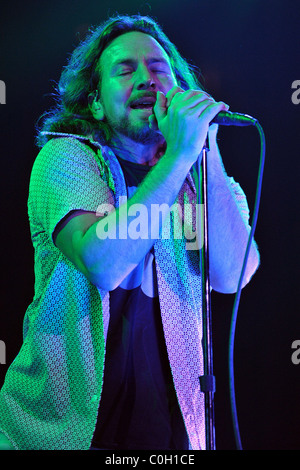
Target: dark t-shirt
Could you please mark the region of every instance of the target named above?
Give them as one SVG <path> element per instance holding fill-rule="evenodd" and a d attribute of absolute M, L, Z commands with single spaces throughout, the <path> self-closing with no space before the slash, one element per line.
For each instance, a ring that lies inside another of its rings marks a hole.
<path fill-rule="evenodd" d="M 110 320 L 107 339 L 104 381 L 96 429 L 94 435 L 92 446 L 105 449 L 118 449 L 183 450 L 188 449 L 188 440 L 178 404 L 168 360 L 161 320 L 155 269 L 154 252 L 152 248 L 142 261 L 116 289 L 110 292 Z M 127 187 L 128 199 L 132 196 L 137 187 L 152 168 L 120 159 L 119 160 L 123 170 Z"/>

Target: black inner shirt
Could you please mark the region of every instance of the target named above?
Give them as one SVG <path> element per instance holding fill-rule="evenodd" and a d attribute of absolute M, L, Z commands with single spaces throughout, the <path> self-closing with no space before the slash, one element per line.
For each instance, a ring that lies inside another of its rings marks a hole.
<path fill-rule="evenodd" d="M 115 450 L 119 449 L 180 450 L 188 449 L 188 440 L 175 392 L 166 349 L 161 319 L 157 288 L 154 253 L 153 247 L 142 261 L 116 289 L 110 292 L 110 320 L 107 337 L 104 380 L 96 428 L 93 439 L 92 447 Z M 119 159 L 125 178 L 129 199 L 151 168 L 151 167 Z"/>

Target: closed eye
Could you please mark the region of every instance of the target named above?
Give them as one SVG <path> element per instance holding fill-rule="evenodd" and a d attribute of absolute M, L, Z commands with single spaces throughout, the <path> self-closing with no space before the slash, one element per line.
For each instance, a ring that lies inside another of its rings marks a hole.
<path fill-rule="evenodd" d="M 169 73 L 164 70 L 163 70 L 156 69 L 151 71 L 154 73 L 166 73 L 164 74 Z"/>
<path fill-rule="evenodd" d="M 134 71 L 132 70 L 122 70 L 124 71 L 120 71 L 118 75 L 121 76 L 127 75 L 132 73 Z"/>
<path fill-rule="evenodd" d="M 123 76 L 128 75 L 134 72 L 133 70 L 126 70 L 119 72 L 118 76 Z M 151 70 L 151 73 L 160 74 L 165 74 L 169 73 L 164 70 L 154 69 L 156 70 Z"/>

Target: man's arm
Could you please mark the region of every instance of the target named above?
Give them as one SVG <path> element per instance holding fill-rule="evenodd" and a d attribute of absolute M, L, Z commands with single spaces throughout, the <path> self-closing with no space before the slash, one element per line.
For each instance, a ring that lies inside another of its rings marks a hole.
<path fill-rule="evenodd" d="M 208 196 L 208 216 L 209 238 L 210 279 L 212 288 L 217 291 L 225 293 L 231 293 L 236 292 L 244 258 L 249 235 L 249 228 L 242 216 L 228 178 L 225 172 L 222 161 L 216 141 L 216 124 L 211 129 L 209 142 L 210 146 L 207 162 Z M 259 265 L 259 254 L 255 242 L 253 242 L 250 251 L 243 286 L 248 283 Z"/>
<path fill-rule="evenodd" d="M 217 113 L 225 108 L 224 104 L 215 102 L 204 93 L 190 90 L 184 93 L 179 87 L 175 87 L 165 96 L 159 92 L 154 110 L 159 129 L 167 142 L 166 153 L 152 169 L 132 198 L 113 212 L 101 219 L 95 214 L 79 214 L 71 219 L 57 235 L 56 245 L 92 283 L 106 290 L 113 290 L 138 264 L 155 242 L 151 237 L 135 239 L 120 239 L 114 236 L 115 228 L 114 223 L 115 219 L 123 234 L 128 232 L 128 212 L 134 204 L 143 204 L 147 214 L 148 234 L 160 232 L 163 222 L 162 218 L 151 220 L 151 205 L 164 203 L 171 207 L 183 183 L 190 168 L 202 150 L 207 134 L 210 122 Z M 210 257 L 211 285 L 214 289 L 223 292 L 233 292 L 236 288 L 248 234 L 246 226 L 242 219 L 235 201 L 226 181 L 218 151 L 212 147 L 209 166 L 210 188 L 209 201 Z M 257 250 L 253 248 L 251 252 L 251 261 L 247 274 L 247 278 L 251 277 L 258 264 Z M 98 236 L 99 232 L 104 232 L 104 225 L 108 229 L 107 236 L 104 240 Z"/>
<path fill-rule="evenodd" d="M 173 152 L 170 156 L 167 152 L 151 170 L 133 196 L 115 210 L 104 217 L 100 217 L 96 214 L 79 211 L 72 214 L 67 222 L 56 235 L 55 244 L 93 284 L 106 290 L 112 290 L 119 285 L 124 278 L 135 268 L 151 248 L 155 240 L 151 238 L 151 233 L 160 233 L 163 223 L 163 217 L 151 218 L 151 205 L 164 203 L 171 207 L 174 202 L 192 164 L 188 158 L 179 158 Z M 127 214 L 136 204 L 142 204 L 145 209 L 143 213 L 147 214 L 148 237 L 144 238 L 133 239 L 128 235 L 123 240 L 115 236 L 116 227 L 115 220 L 117 224 L 117 232 L 128 234 L 130 219 Z M 106 233 L 106 238 L 99 237 L 99 233 Z"/>

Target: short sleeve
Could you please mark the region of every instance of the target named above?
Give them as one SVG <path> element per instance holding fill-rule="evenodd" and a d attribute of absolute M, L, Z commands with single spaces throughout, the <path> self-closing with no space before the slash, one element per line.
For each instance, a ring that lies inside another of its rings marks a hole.
<path fill-rule="evenodd" d="M 219 126 L 216 124 L 212 124 L 209 128 L 209 142 L 211 146 L 216 148 L 216 150 L 219 154 L 221 159 L 221 163 L 223 167 L 224 174 L 227 180 L 227 183 L 233 196 L 235 200 L 242 218 L 246 226 L 249 228 L 249 221 L 250 213 L 248 205 L 246 196 L 240 185 L 235 181 L 233 177 L 228 176 L 223 164 L 222 158 L 218 147 L 217 140 L 217 134 Z"/>
<path fill-rule="evenodd" d="M 238 207 L 241 215 L 245 224 L 248 226 L 249 224 L 250 213 L 248 205 L 246 196 L 240 185 L 235 181 L 233 177 L 229 177 L 229 182 L 230 186 L 235 198 Z"/>
<path fill-rule="evenodd" d="M 95 152 L 86 145 L 74 138 L 52 138 L 43 148 L 38 155 L 33 166 L 30 181 L 28 205 L 29 217 L 32 226 L 39 226 L 51 238 L 58 223 L 70 212 L 76 210 L 82 210 L 96 212 L 100 204 L 114 204 L 113 194 L 101 176 L 97 162 Z"/>

